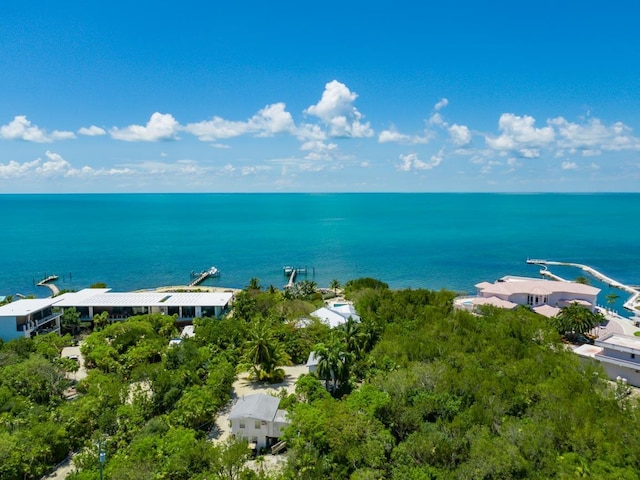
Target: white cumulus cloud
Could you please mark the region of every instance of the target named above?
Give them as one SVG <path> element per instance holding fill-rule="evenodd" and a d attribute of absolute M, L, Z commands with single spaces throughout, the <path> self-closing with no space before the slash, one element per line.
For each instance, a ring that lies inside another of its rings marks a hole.
<path fill-rule="evenodd" d="M 378 139 L 378 143 L 388 143 L 411 144 L 425 144 L 429 142 L 430 138 L 429 136 L 410 135 L 399 133 L 396 128 L 392 126 L 389 130 L 384 130 L 379 134 Z"/>
<path fill-rule="evenodd" d="M 187 124 L 184 128 L 184 130 L 194 135 L 201 141 L 212 141 L 240 136 L 248 132 L 248 126 L 247 122 L 239 121 L 230 121 L 215 115 L 211 120 Z"/>
<path fill-rule="evenodd" d="M 471 143 L 472 137 L 471 133 L 468 127 L 464 125 L 452 124 L 448 129 L 448 131 L 452 140 L 455 145 L 460 147 L 469 145 Z"/>
<path fill-rule="evenodd" d="M 21 140 L 38 143 L 50 143 L 57 140 L 65 140 L 75 138 L 75 133 L 68 131 L 61 131 L 55 130 L 49 133 L 30 122 L 26 116 L 15 116 L 13 120 L 7 124 L 0 127 L 0 138 L 11 140 Z"/>
<path fill-rule="evenodd" d="M 369 122 L 364 123 L 361 121 L 363 116 L 352 103 L 358 98 L 356 92 L 351 92 L 347 86 L 335 80 L 325 84 L 325 89 L 321 98 L 317 104 L 309 106 L 305 111 L 306 114 L 314 116 L 323 121 L 329 128 L 329 135 L 336 137 L 372 137 L 374 133 L 370 126 Z"/>
<path fill-rule="evenodd" d="M 598 118 L 593 118 L 583 125 L 568 121 L 562 116 L 549 120 L 549 124 L 556 128 L 558 132 L 558 145 L 573 152 L 581 151 L 584 156 L 600 155 L 601 151 L 640 150 L 640 139 L 632 135 L 632 129 L 621 122 L 617 122 L 609 126 L 605 125 Z"/>
<path fill-rule="evenodd" d="M 24 177 L 28 175 L 41 163 L 41 159 L 36 159 L 36 160 L 29 162 L 20 163 L 12 160 L 5 164 L 0 163 L 0 178 L 7 179 L 12 179 Z"/>
<path fill-rule="evenodd" d="M 434 106 L 434 110 L 437 111 L 439 111 L 448 105 L 448 99 L 444 98 L 441 99 L 441 100 L 437 102 Z"/>
<path fill-rule="evenodd" d="M 301 150 L 310 152 L 304 157 L 306 160 L 319 161 L 323 160 L 328 161 L 335 159 L 338 153 L 338 145 L 334 143 L 326 143 L 322 141 L 312 140 L 304 143 L 300 148 Z"/>
<path fill-rule="evenodd" d="M 564 162 L 562 162 L 561 166 L 562 170 L 577 170 L 578 168 L 578 166 L 576 162 L 572 162 L 566 161 Z"/>
<path fill-rule="evenodd" d="M 285 133 L 291 133 L 295 131 L 295 124 L 291 114 L 286 111 L 286 105 L 281 102 L 274 104 L 268 105 L 260 111 L 249 120 L 249 130 L 256 133 L 259 136 L 270 136 Z"/>
<path fill-rule="evenodd" d="M 398 167 L 400 171 L 422 170 L 430 170 L 440 165 L 444 156 L 444 149 L 440 149 L 440 151 L 430 157 L 428 161 L 421 161 L 416 153 L 412 153 L 404 155 L 402 153 L 399 157 L 402 163 Z"/>
<path fill-rule="evenodd" d="M 253 134 L 259 137 L 268 137 L 278 134 L 293 133 L 297 130 L 292 115 L 286 109 L 286 105 L 280 102 L 266 106 L 246 121 L 230 121 L 216 115 L 210 120 L 188 124 L 182 129 L 196 136 L 200 141 L 215 141 L 219 139 L 233 138 L 247 134 Z"/>
<path fill-rule="evenodd" d="M 485 137 L 486 144 L 492 149 L 505 152 L 511 151 L 520 153 L 524 157 L 531 158 L 539 156 L 539 147 L 548 145 L 554 141 L 555 137 L 555 133 L 552 127 L 548 126 L 540 128 L 535 128 L 535 119 L 529 115 L 520 116 L 510 113 L 503 113 L 499 120 L 499 131 L 502 133 L 497 137 Z"/>
<path fill-rule="evenodd" d="M 99 136 L 106 135 L 106 130 L 102 128 L 98 127 L 94 125 L 89 126 L 91 127 L 83 127 L 78 130 L 79 135 L 92 136 Z"/>
<path fill-rule="evenodd" d="M 180 126 L 176 119 L 170 114 L 164 114 L 156 112 L 151 115 L 150 119 L 145 126 L 134 124 L 121 129 L 114 127 L 109 131 L 113 139 L 133 142 L 138 141 L 154 142 L 164 140 L 176 140 Z"/>
<path fill-rule="evenodd" d="M 89 166 L 75 167 L 60 155 L 54 152 L 46 151 L 45 154 L 48 159 L 43 161 L 40 157 L 32 161 L 21 163 L 12 160 L 5 164 L 0 164 L 0 178 L 5 179 L 14 179 L 26 177 L 47 179 L 60 178 L 71 178 L 123 175 L 129 175 L 136 172 L 128 168 L 95 169 Z"/>
<path fill-rule="evenodd" d="M 252 175 L 260 174 L 259 173 L 272 170 L 272 166 L 266 165 L 257 165 L 255 166 L 246 166 L 242 167 L 241 172 L 242 177 L 243 176 Z"/>

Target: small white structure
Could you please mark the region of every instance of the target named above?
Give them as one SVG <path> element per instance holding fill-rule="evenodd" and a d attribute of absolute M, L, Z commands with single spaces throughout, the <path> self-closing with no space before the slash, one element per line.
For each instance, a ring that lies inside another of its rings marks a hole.
<path fill-rule="evenodd" d="M 169 346 L 172 346 L 181 344 L 183 338 L 191 338 L 195 337 L 195 327 L 192 325 L 186 325 L 182 330 L 179 338 L 172 338 L 169 342 Z"/>
<path fill-rule="evenodd" d="M 326 323 L 332 328 L 345 324 L 350 317 L 357 322 L 361 320 L 352 304 L 345 304 L 331 307 L 322 307 L 314 311 L 310 315 L 317 318 Z"/>
<path fill-rule="evenodd" d="M 29 338 L 39 334 L 54 332 L 60 333 L 60 319 L 62 315 L 60 312 L 53 312 L 52 307 L 56 300 L 55 298 L 45 298 L 43 299 L 21 299 L 11 303 L 0 306 L 0 338 L 6 341 L 21 337 L 25 337 Z"/>
<path fill-rule="evenodd" d="M 228 417 L 232 434 L 235 438 L 247 440 L 251 448 L 255 448 L 258 452 L 263 448 L 267 448 L 276 444 L 284 429 L 290 423 L 286 417 L 286 410 L 278 409 L 280 399 L 269 395 L 260 393 L 239 398 L 233 407 Z"/>
<path fill-rule="evenodd" d="M 597 361 L 601 363 L 611 380 L 622 378 L 626 379 L 629 385 L 640 387 L 640 337 L 631 336 L 617 333 L 610 333 L 595 341 L 594 345 L 586 344 L 575 349 L 574 352 L 584 358 L 589 358 Z"/>
<path fill-rule="evenodd" d="M 587 285 L 574 282 L 569 282 L 514 276 L 506 276 L 493 283 L 483 282 L 476 284 L 477 292 L 477 297 L 467 297 L 456 299 L 455 304 L 457 308 L 473 311 L 480 305 L 491 305 L 502 308 L 512 309 L 519 305 L 526 305 L 541 314 L 547 316 L 553 316 L 558 313 L 560 308 L 576 303 L 584 306 L 590 310 L 595 312 L 598 293 L 600 289 Z"/>
<path fill-rule="evenodd" d="M 308 373 L 316 373 L 317 371 L 318 364 L 318 360 L 316 356 L 315 351 L 313 351 L 309 354 L 306 366 L 308 370 Z"/>

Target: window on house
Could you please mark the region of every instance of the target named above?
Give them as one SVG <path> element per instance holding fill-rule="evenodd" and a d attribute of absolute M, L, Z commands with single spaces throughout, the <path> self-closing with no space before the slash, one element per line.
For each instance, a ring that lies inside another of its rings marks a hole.
<path fill-rule="evenodd" d="M 253 436 L 251 439 L 252 444 L 253 443 L 257 443 L 258 442 L 258 438 L 257 436 Z"/>
<path fill-rule="evenodd" d="M 631 358 L 634 359 L 635 359 L 635 354 L 633 353 L 631 353 Z"/>
<path fill-rule="evenodd" d="M 239 424 L 239 428 L 243 429 L 246 428 L 245 422 L 244 421 L 240 421 Z"/>
<path fill-rule="evenodd" d="M 255 421 L 254 427 L 259 430 L 261 428 L 260 424 L 261 425 L 260 421 Z"/>

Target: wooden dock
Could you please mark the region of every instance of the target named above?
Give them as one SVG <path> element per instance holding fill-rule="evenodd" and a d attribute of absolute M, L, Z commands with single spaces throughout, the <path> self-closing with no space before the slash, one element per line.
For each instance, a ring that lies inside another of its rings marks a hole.
<path fill-rule="evenodd" d="M 50 282 L 52 282 L 57 281 L 59 277 L 56 275 L 50 275 L 48 276 L 47 276 L 41 280 L 35 285 L 39 286 L 48 287 L 51 291 L 53 296 L 57 296 L 60 292 L 57 286 Z"/>
<path fill-rule="evenodd" d="M 199 273 L 199 274 L 192 272 L 192 276 L 197 277 L 188 284 L 189 288 L 190 287 L 198 286 L 208 278 L 215 277 L 219 275 L 219 270 L 215 267 L 211 267 L 210 269 Z"/>
<path fill-rule="evenodd" d="M 291 272 L 288 284 L 284 286 L 286 287 L 284 288 L 290 288 L 294 285 L 296 276 L 297 274 L 297 270 L 295 269 L 294 268 Z"/>
<path fill-rule="evenodd" d="M 308 271 L 309 271 L 308 267 L 285 266 L 283 269 L 283 274 L 289 277 L 289 283 L 283 288 L 289 288 L 293 286 L 296 278 L 298 274 L 302 274 L 307 275 Z M 312 274 L 315 276 L 315 268 L 311 267 Z"/>

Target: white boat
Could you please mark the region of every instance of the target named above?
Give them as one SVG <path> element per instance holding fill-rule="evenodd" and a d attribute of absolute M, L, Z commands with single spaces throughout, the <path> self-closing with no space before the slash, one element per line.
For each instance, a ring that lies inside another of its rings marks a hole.
<path fill-rule="evenodd" d="M 190 274 L 192 278 L 196 278 L 204 276 L 210 277 L 214 277 L 219 276 L 220 272 L 214 265 L 207 270 L 201 271 L 202 272 L 193 271 L 192 270 Z"/>

